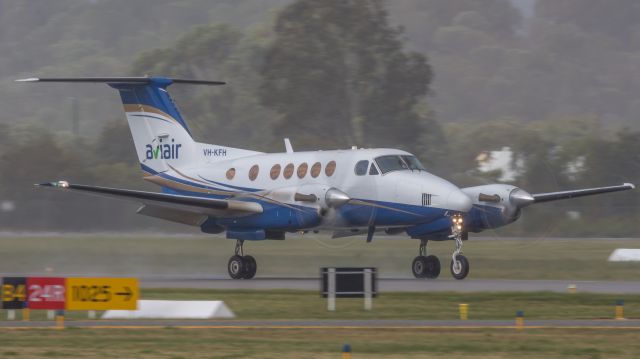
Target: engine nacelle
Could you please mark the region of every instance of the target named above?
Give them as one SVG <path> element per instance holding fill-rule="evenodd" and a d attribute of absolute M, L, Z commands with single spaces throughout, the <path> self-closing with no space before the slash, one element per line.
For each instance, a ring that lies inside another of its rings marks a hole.
<path fill-rule="evenodd" d="M 486 185 L 466 188 L 461 190 L 472 199 L 474 206 L 466 215 L 466 229 L 473 232 L 478 232 L 485 229 L 501 227 L 515 221 L 520 217 L 522 208 L 532 203 L 534 199 L 529 193 L 515 186 L 503 184 Z"/>

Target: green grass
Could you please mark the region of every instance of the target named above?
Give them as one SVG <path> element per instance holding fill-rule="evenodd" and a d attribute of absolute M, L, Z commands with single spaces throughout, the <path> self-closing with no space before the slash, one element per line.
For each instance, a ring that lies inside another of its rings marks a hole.
<path fill-rule="evenodd" d="M 219 237 L 193 236 L 156 237 L 123 235 L 82 235 L 66 236 L 50 237 L 0 237 L 0 273 L 40 273 L 50 275 L 78 274 L 135 276 L 154 275 L 226 276 L 226 265 L 236 242 Z M 492 240 L 476 240 L 472 238 L 464 244 L 464 252 L 471 262 L 470 278 L 606 280 L 639 280 L 640 263 L 611 263 L 606 260 L 615 248 L 640 248 L 640 239 L 593 239 L 575 240 L 542 238 L 520 239 L 497 238 Z M 333 240 L 324 235 L 292 236 L 284 241 L 246 242 L 245 251 L 255 256 L 259 264 L 258 276 L 317 276 L 319 268 L 325 266 L 377 266 L 384 277 L 411 277 L 410 264 L 417 253 L 418 241 L 398 238 L 377 238 L 371 243 L 365 243 L 364 239 L 358 237 Z M 453 245 L 451 241 L 429 243 L 430 252 L 439 256 L 443 265 L 443 275 L 448 277 L 447 268 Z"/>
<path fill-rule="evenodd" d="M 145 289 L 142 293 L 143 299 L 202 300 L 224 300 L 240 320 L 364 319 L 406 319 L 443 320 L 459 318 L 458 305 L 462 303 L 469 304 L 469 319 L 499 319 L 512 320 L 517 310 L 524 310 L 526 319 L 613 319 L 616 300 L 625 299 L 625 317 L 640 319 L 640 295 L 615 295 L 579 293 L 571 294 L 542 292 L 536 293 L 449 293 L 445 292 L 427 293 L 383 293 L 373 301 L 373 311 L 364 311 L 362 299 L 337 299 L 337 311 L 329 313 L 326 309 L 326 299 L 321 298 L 316 291 L 270 290 L 207 290 L 185 289 Z M 87 311 L 68 311 L 67 320 L 87 319 Z M 46 320 L 46 311 L 31 311 L 31 320 Z M 6 313 L 2 310 L 1 319 L 6 321 Z"/>
<path fill-rule="evenodd" d="M 497 330 L 442 329 L 434 330 L 412 329 L 365 329 L 356 330 L 307 329 L 303 330 L 284 329 L 270 330 L 226 329 L 158 329 L 148 330 L 126 329 L 108 329 L 3 331 L 0 337 L 0 345 L 5 353 L 20 353 L 14 357 L 29 358 L 72 357 L 77 358 L 121 358 L 126 357 L 151 358 L 340 358 L 343 343 L 349 343 L 352 348 L 352 358 L 420 358 L 429 357 L 466 358 L 609 358 L 636 358 L 640 348 L 637 331 L 575 330 L 552 329 L 515 331 L 511 329 Z"/>

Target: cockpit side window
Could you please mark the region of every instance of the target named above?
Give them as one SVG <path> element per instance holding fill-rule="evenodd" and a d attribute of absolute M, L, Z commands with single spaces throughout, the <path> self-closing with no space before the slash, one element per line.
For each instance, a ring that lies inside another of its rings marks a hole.
<path fill-rule="evenodd" d="M 357 162 L 354 169 L 356 175 L 361 176 L 366 174 L 368 169 L 369 163 L 369 161 L 367 160 L 362 160 L 358 162 Z"/>
<path fill-rule="evenodd" d="M 404 162 L 400 156 L 394 155 L 389 155 L 385 156 L 382 156 L 375 159 L 375 161 L 378 166 L 383 174 L 385 174 L 392 171 L 403 170 L 409 169 L 408 165 Z"/>
<path fill-rule="evenodd" d="M 375 166 L 375 165 L 372 161 L 369 171 L 369 175 L 378 175 L 379 173 L 376 167 Z"/>

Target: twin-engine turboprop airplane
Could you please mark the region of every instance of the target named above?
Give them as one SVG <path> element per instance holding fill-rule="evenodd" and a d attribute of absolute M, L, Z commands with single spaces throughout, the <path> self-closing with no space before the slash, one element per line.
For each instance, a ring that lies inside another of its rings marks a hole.
<path fill-rule="evenodd" d="M 243 251 L 243 242 L 258 240 L 283 240 L 287 232 L 332 231 L 335 238 L 366 233 L 367 242 L 371 241 L 375 233 L 397 234 L 403 233 L 420 240 L 419 255 L 413 260 L 412 271 L 416 278 L 436 278 L 440 273 L 440 261 L 436 256 L 427 254 L 427 240 L 455 240 L 450 269 L 454 279 L 464 279 L 469 271 L 469 261 L 462 254 L 462 245 L 469 233 L 504 226 L 518 219 L 523 208 L 531 204 L 603 193 L 633 189 L 633 184 L 552 193 L 532 194 L 511 185 L 497 184 L 460 189 L 451 183 L 428 172 L 416 157 L 407 152 L 394 149 L 353 149 L 328 151 L 294 152 L 289 141 L 285 139 L 286 153 L 265 153 L 196 142 L 165 88 L 174 83 L 222 86 L 223 82 L 174 79 L 159 77 L 120 77 L 116 78 L 28 78 L 18 82 L 84 82 L 105 83 L 119 91 L 145 179 L 161 187 L 162 193 L 139 191 L 74 184 L 63 181 L 45 183 L 40 185 L 131 200 L 142 204 L 137 212 L 144 215 L 198 227 L 205 233 L 226 233 L 227 238 L 237 240 L 235 253 L 228 262 L 228 274 L 235 279 L 255 277 L 257 266 L 255 259 Z"/>

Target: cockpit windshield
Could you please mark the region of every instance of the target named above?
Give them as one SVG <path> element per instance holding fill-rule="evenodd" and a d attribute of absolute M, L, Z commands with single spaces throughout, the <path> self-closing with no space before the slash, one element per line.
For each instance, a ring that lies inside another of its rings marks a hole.
<path fill-rule="evenodd" d="M 404 156 L 396 155 L 388 155 L 386 156 L 381 156 L 376 158 L 375 161 L 382 173 L 385 174 L 393 171 L 404 170 L 410 170 L 427 171 L 417 158 L 413 156 L 403 155 Z"/>
<path fill-rule="evenodd" d="M 426 171 L 426 170 L 419 160 L 414 156 L 401 156 L 405 161 L 411 170 Z"/>

